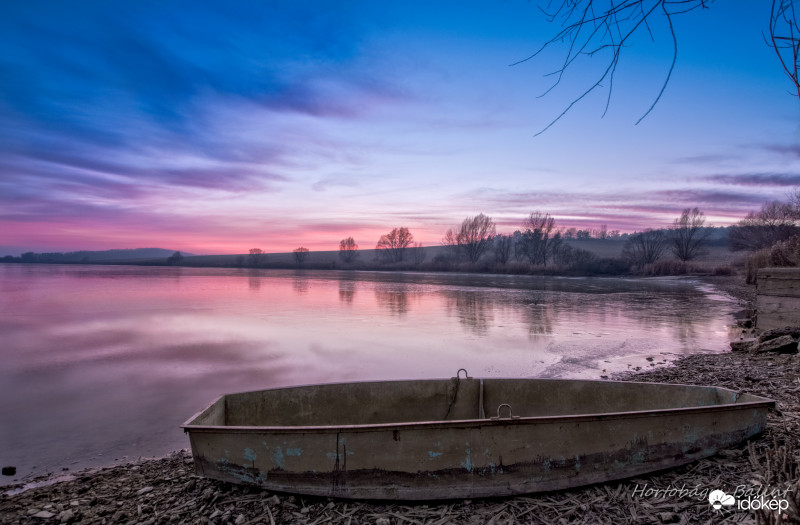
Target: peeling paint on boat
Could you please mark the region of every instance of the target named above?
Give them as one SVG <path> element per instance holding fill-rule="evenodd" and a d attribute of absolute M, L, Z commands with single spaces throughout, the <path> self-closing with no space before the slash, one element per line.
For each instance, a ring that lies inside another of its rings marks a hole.
<path fill-rule="evenodd" d="M 684 464 L 742 442 L 763 431 L 772 400 L 715 387 L 591 381 L 502 379 L 461 379 L 377 382 L 285 388 L 223 396 L 184 425 L 191 442 L 196 471 L 202 475 L 240 483 L 252 483 L 272 490 L 322 496 L 369 499 L 426 499 L 498 496 L 554 490 L 625 478 Z M 503 418 L 475 417 L 480 414 L 498 414 L 497 406 L 510 404 Z"/>

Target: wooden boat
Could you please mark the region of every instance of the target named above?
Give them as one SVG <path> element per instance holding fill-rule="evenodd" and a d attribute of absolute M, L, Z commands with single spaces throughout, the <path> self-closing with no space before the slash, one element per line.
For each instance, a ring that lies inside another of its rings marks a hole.
<path fill-rule="evenodd" d="M 672 467 L 715 454 L 763 432 L 773 400 L 716 387 L 608 381 L 470 378 L 460 372 L 452 379 L 340 383 L 283 388 L 224 395 L 182 425 L 190 440 L 197 474 L 237 483 L 252 483 L 274 491 L 346 498 L 424 500 L 500 496 L 554 490 L 625 478 Z"/>

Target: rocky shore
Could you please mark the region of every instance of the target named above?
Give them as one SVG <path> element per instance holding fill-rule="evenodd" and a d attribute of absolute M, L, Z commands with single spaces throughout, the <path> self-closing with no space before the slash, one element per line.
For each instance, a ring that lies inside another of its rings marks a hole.
<path fill-rule="evenodd" d="M 277 494 L 251 487 L 220 482 L 195 476 L 190 454 L 184 450 L 165 457 L 76 474 L 73 479 L 34 488 L 0 496 L 0 524 L 55 523 L 138 524 L 194 523 L 246 525 L 250 524 L 416 524 L 607 523 L 765 523 L 800 523 L 800 460 L 798 453 L 800 434 L 800 358 L 797 354 L 733 352 L 687 356 L 667 367 L 620 375 L 612 379 L 716 385 L 769 397 L 777 401 L 777 410 L 769 415 L 766 432 L 752 442 L 682 467 L 644 477 L 579 489 L 513 498 L 420 503 L 358 502 Z M 784 510 L 715 509 L 708 503 L 708 492 L 717 489 L 785 501 Z M 732 290 L 725 290 L 746 301 Z"/>

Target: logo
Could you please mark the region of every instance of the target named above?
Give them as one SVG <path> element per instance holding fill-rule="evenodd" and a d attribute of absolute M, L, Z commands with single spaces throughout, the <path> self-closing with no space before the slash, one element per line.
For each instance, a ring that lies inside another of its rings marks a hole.
<path fill-rule="evenodd" d="M 702 504 L 706 501 L 717 511 L 723 512 L 730 511 L 754 511 L 761 510 L 786 512 L 789 507 L 788 493 L 793 489 L 773 488 L 759 485 L 751 487 L 743 485 L 737 485 L 731 493 L 718 489 L 711 490 L 700 485 L 692 487 L 668 485 L 664 488 L 652 488 L 647 485 L 641 486 L 637 484 L 633 491 L 633 497 L 655 498 L 660 499 L 683 498 L 692 499 Z"/>
<path fill-rule="evenodd" d="M 709 502 L 715 510 L 720 510 L 723 506 L 728 507 L 735 505 L 736 501 L 735 497 L 727 494 L 723 491 L 718 489 L 711 492 L 708 497 Z"/>

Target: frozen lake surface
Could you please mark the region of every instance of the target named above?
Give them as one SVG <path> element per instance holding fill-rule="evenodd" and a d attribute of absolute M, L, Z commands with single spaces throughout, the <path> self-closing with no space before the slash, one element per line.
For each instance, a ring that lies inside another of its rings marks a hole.
<path fill-rule="evenodd" d="M 2 264 L 0 276 L 0 465 L 17 467 L 17 476 L 0 478 L 2 484 L 41 474 L 163 454 L 189 445 L 178 426 L 221 393 L 309 383 L 383 379 L 452 377 L 460 367 L 477 377 L 546 377 L 595 378 L 633 367 L 647 368 L 684 354 L 727 351 L 735 301 L 709 287 L 688 280 L 583 278 L 449 274 Z"/>

